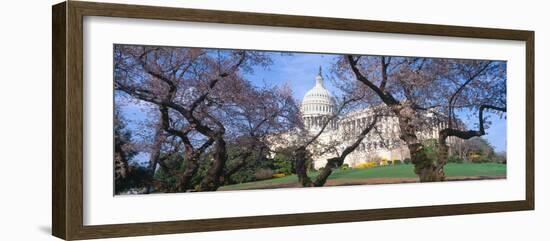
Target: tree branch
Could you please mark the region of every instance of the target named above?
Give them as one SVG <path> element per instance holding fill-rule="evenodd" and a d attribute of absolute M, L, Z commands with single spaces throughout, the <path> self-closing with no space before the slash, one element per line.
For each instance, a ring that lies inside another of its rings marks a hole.
<path fill-rule="evenodd" d="M 380 86 L 380 88 L 381 92 L 385 93 L 385 88 L 388 80 L 387 71 L 388 65 L 390 64 L 391 58 L 392 57 L 388 57 L 388 61 L 386 63 L 386 60 L 384 56 L 381 56 L 381 66 L 382 80 Z"/>
<path fill-rule="evenodd" d="M 355 60 L 352 55 L 347 55 L 347 58 L 351 68 L 355 75 L 357 80 L 358 80 L 366 85 L 378 95 L 382 100 L 385 103 L 391 106 L 395 105 L 399 103 L 394 97 L 378 87 L 372 82 L 364 75 L 361 73 L 357 66 L 357 63 L 359 59 Z"/>
<path fill-rule="evenodd" d="M 478 112 L 479 130 L 467 130 L 465 131 L 449 127 L 444 129 L 440 131 L 439 136 L 439 140 L 440 144 L 445 144 L 446 138 L 450 136 L 454 136 L 463 139 L 469 139 L 473 137 L 477 137 L 485 135 L 484 118 L 483 114 L 485 109 L 490 109 L 503 112 L 506 112 L 506 107 L 499 107 L 491 105 L 481 105 Z"/>
<path fill-rule="evenodd" d="M 481 74 L 488 68 L 491 63 L 491 62 L 486 63 L 482 68 L 472 75 L 470 75 L 468 79 L 452 94 L 449 100 L 448 119 L 448 127 L 452 127 L 453 122 L 454 118 L 454 108 L 453 106 L 456 101 L 456 97 L 465 89 L 467 85 Z"/>

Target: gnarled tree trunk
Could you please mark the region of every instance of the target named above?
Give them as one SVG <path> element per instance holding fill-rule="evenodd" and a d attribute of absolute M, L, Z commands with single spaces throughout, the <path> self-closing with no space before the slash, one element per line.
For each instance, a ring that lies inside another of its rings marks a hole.
<path fill-rule="evenodd" d="M 332 173 L 334 169 L 339 168 L 343 163 L 345 159 L 345 157 L 337 156 L 339 157 L 329 158 L 327 161 L 327 163 L 324 168 L 320 173 L 315 180 L 313 184 L 313 186 L 318 187 L 324 186 L 328 178 Z"/>
<path fill-rule="evenodd" d="M 444 181 L 446 177 L 445 174 L 444 170 L 444 166 L 447 164 L 449 156 L 449 151 L 450 147 L 446 144 L 446 141 L 441 141 L 441 138 L 438 142 L 437 157 L 437 167 L 435 172 L 436 176 L 438 179 L 438 181 Z"/>
<path fill-rule="evenodd" d="M 410 153 L 411 161 L 415 167 L 414 172 L 418 175 L 421 182 L 428 182 L 439 181 L 439 180 L 436 174 L 436 167 L 432 160 L 429 159 L 426 153 L 424 145 L 421 142 L 416 135 L 417 131 L 417 127 L 413 123 L 416 112 L 410 105 L 402 104 L 397 104 L 391 107 L 395 114 L 397 115 L 401 133 L 400 134 L 400 139 L 406 143 Z"/>
<path fill-rule="evenodd" d="M 187 191 L 190 187 L 191 180 L 193 176 L 197 173 L 199 166 L 198 161 L 199 163 L 200 154 L 196 153 L 192 146 L 187 144 L 185 144 L 185 152 L 184 156 L 185 166 L 184 170 L 180 178 L 179 179 L 176 189 L 179 192 L 183 192 Z"/>
<path fill-rule="evenodd" d="M 311 180 L 307 174 L 307 166 L 306 162 L 307 156 L 307 151 L 305 146 L 301 146 L 295 150 L 293 155 L 295 164 L 295 170 L 299 180 L 299 183 L 304 187 L 309 187 L 313 186 L 312 180 Z"/>
<path fill-rule="evenodd" d="M 217 137 L 214 145 L 212 157 L 213 157 L 212 163 L 208 170 L 207 169 L 206 175 L 201 182 L 197 191 L 214 191 L 218 189 L 220 185 L 220 178 L 223 173 L 224 166 L 227 160 L 227 156 L 226 143 L 223 137 Z"/>

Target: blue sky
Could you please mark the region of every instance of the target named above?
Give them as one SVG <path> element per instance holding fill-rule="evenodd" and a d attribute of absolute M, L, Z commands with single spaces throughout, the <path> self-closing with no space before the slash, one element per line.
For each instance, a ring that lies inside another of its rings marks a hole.
<path fill-rule="evenodd" d="M 319 66 L 321 66 L 325 76 L 334 61 L 336 55 L 324 54 L 296 53 L 289 55 L 282 55 L 274 52 L 272 55 L 273 64 L 266 69 L 258 67 L 254 69 L 254 73 L 245 75 L 255 86 L 274 85 L 282 85 L 286 83 L 293 89 L 295 99 L 301 100 L 307 91 L 315 85 L 315 78 L 318 72 Z M 489 121 L 492 123 L 489 129 L 486 130 L 487 134 L 484 136 L 491 144 L 497 152 L 506 150 L 506 120 L 495 115 L 489 114 Z M 469 128 L 477 128 L 477 118 L 468 118 L 466 113 L 458 113 L 466 123 Z M 338 90 L 325 78 L 325 85 L 327 89 L 333 93 Z"/>
<path fill-rule="evenodd" d="M 325 76 L 337 56 L 328 54 L 295 53 L 291 55 L 282 55 L 278 53 L 271 53 L 273 64 L 266 69 L 261 67 L 254 68 L 254 73 L 249 74 L 245 74 L 246 78 L 252 82 L 255 86 L 272 85 L 282 85 L 287 82 L 294 92 L 295 98 L 301 100 L 307 91 L 315 85 L 315 77 L 316 77 L 320 67 L 322 67 L 324 75 Z M 337 91 L 327 79 L 324 80 L 325 86 L 333 93 Z"/>

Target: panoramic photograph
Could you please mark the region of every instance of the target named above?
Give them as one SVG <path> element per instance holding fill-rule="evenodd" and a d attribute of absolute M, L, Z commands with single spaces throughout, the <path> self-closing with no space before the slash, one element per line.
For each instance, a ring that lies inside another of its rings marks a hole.
<path fill-rule="evenodd" d="M 114 195 L 246 190 L 433 182 L 494 180 L 506 179 L 506 102 L 507 62 L 498 60 L 460 59 L 405 56 L 393 56 L 251 50 L 115 44 L 113 48 L 114 73 L 113 160 Z"/>

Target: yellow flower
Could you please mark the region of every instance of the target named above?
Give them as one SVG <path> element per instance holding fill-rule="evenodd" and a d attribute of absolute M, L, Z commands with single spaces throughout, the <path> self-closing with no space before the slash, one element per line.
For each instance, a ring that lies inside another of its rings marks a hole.
<path fill-rule="evenodd" d="M 273 174 L 272 177 L 277 178 L 281 177 L 285 177 L 287 175 L 284 173 L 275 173 L 277 174 Z"/>
<path fill-rule="evenodd" d="M 355 168 L 361 169 L 370 168 L 377 166 L 377 163 L 372 161 L 368 162 L 363 162 L 355 166 Z"/>

